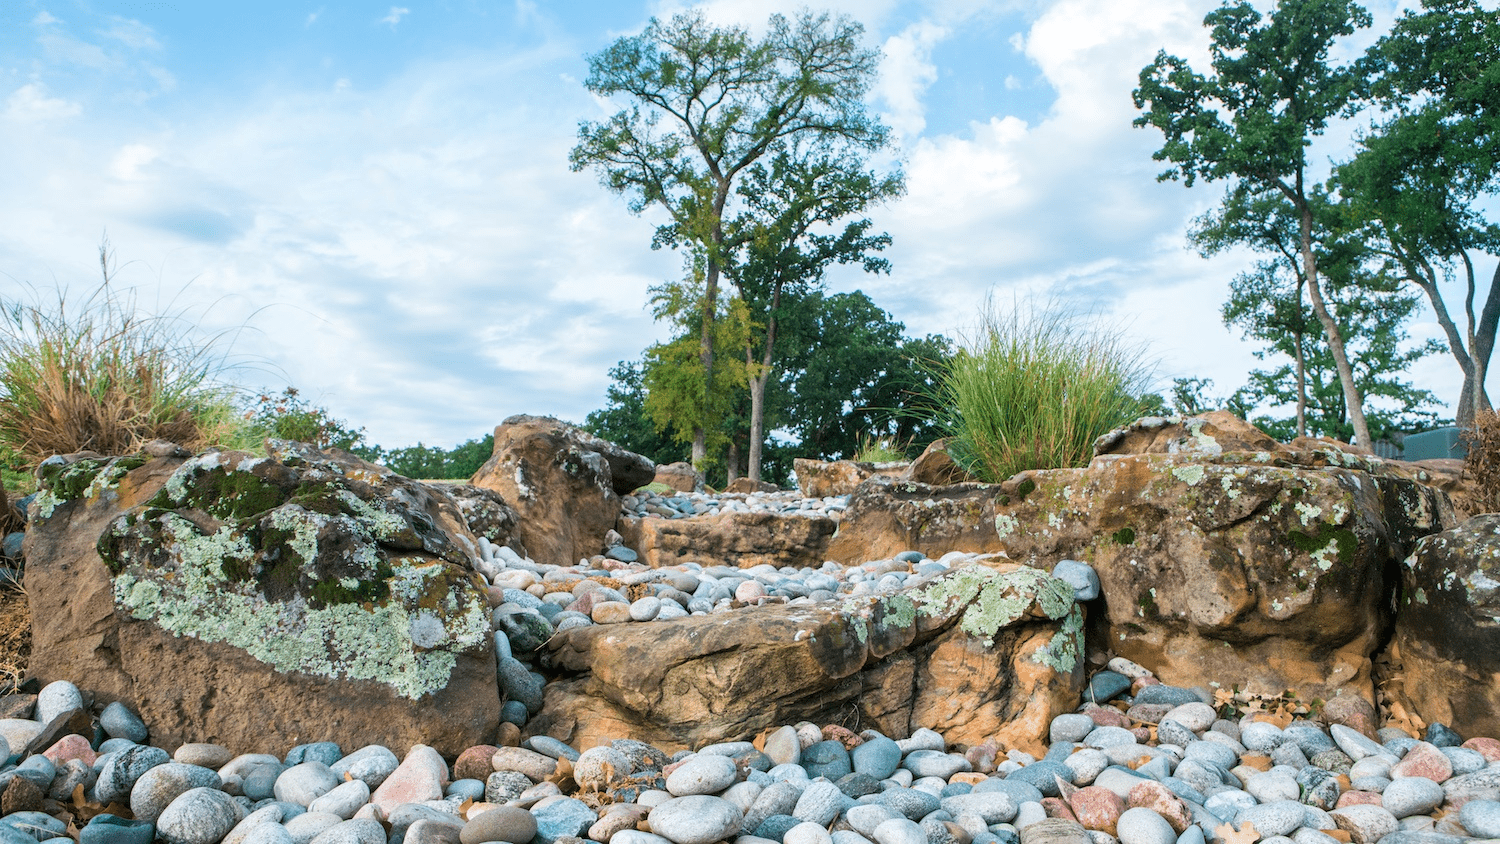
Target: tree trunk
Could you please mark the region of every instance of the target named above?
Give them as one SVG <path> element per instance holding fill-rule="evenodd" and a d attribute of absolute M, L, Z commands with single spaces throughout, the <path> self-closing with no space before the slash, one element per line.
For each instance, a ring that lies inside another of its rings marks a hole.
<path fill-rule="evenodd" d="M 1339 327 L 1329 312 L 1324 301 L 1318 280 L 1316 262 L 1311 243 L 1312 216 L 1310 207 L 1302 200 L 1301 204 L 1301 250 L 1305 275 L 1314 312 L 1322 326 L 1334 360 L 1345 400 L 1349 420 L 1352 424 L 1355 444 L 1367 448 L 1373 446 L 1363 410 L 1362 402 L 1346 352 Z"/>
<path fill-rule="evenodd" d="M 1297 399 L 1296 414 L 1296 437 L 1303 437 L 1307 436 L 1306 421 L 1306 408 L 1307 404 L 1304 341 L 1304 333 L 1301 328 L 1304 323 L 1301 310 L 1302 284 L 1297 285 L 1297 323 L 1298 327 L 1294 333 L 1296 348 L 1295 362 L 1296 366 Z"/>
<path fill-rule="evenodd" d="M 693 439 L 691 445 L 690 461 L 695 470 L 702 471 L 703 463 L 706 457 L 706 432 L 700 425 L 693 429 Z"/>
<path fill-rule="evenodd" d="M 738 442 L 731 438 L 727 446 L 726 461 L 726 486 L 736 480 L 740 477 L 739 466 L 739 449 Z"/>
<path fill-rule="evenodd" d="M 777 321 L 774 315 L 779 303 L 781 288 L 779 283 L 773 287 L 770 311 L 767 321 L 766 338 L 760 369 L 750 380 L 751 406 L 748 467 L 749 477 L 758 482 L 761 478 L 761 466 L 764 436 L 764 403 L 766 387 L 770 375 L 777 330 Z"/>

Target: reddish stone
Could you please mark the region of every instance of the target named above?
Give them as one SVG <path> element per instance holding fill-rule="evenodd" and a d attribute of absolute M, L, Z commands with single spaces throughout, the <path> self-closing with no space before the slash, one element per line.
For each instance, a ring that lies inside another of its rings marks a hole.
<path fill-rule="evenodd" d="M 1180 836 L 1193 822 L 1192 813 L 1184 803 L 1163 784 L 1153 781 L 1139 783 L 1130 790 L 1125 808 L 1146 808 L 1155 812 L 1165 819 Z"/>
<path fill-rule="evenodd" d="M 1150 674 L 1132 679 L 1131 694 L 1135 695 L 1145 686 L 1161 684 L 1159 680 Z"/>
<path fill-rule="evenodd" d="M 1352 790 L 1341 794 L 1334 808 L 1341 808 L 1354 805 L 1369 805 L 1382 806 L 1382 801 L 1380 793 Z"/>
<path fill-rule="evenodd" d="M 862 737 L 848 729 L 839 725 L 826 725 L 821 729 L 825 740 L 838 740 L 847 750 L 851 750 L 864 742 Z"/>
<path fill-rule="evenodd" d="M 494 745 L 476 745 L 465 750 L 458 756 L 453 765 L 453 779 L 477 779 L 483 781 L 494 771 L 492 764 L 493 755 L 499 748 Z"/>
<path fill-rule="evenodd" d="M 982 774 L 993 773 L 997 767 L 997 761 L 1000 754 L 998 745 L 992 738 L 983 743 L 970 748 L 965 754 L 966 759 L 974 770 Z"/>
<path fill-rule="evenodd" d="M 1040 802 L 1048 818 L 1058 818 L 1073 821 L 1077 820 L 1068 804 L 1059 798 L 1051 797 L 1046 797 Z"/>
<path fill-rule="evenodd" d="M 1500 742 L 1493 738 L 1485 737 L 1476 737 L 1463 742 L 1462 748 L 1474 750 L 1484 756 L 1489 763 L 1500 762 Z"/>
<path fill-rule="evenodd" d="M 1139 744 L 1147 744 L 1151 742 L 1153 738 L 1153 731 L 1147 727 L 1133 727 L 1131 731 Z"/>
<path fill-rule="evenodd" d="M 496 740 L 497 747 L 518 747 L 521 740 L 521 731 L 518 726 L 509 722 L 503 722 L 497 727 Z"/>
<path fill-rule="evenodd" d="M 89 740 L 80 735 L 72 734 L 61 738 L 42 754 L 56 766 L 60 766 L 70 759 L 77 759 L 90 766 L 94 765 L 97 755 L 90 745 Z"/>
<path fill-rule="evenodd" d="M 1067 800 L 1077 820 L 1087 829 L 1101 831 L 1114 836 L 1119 817 L 1124 811 L 1124 801 L 1114 792 L 1098 786 L 1088 786 L 1074 791 Z"/>
<path fill-rule="evenodd" d="M 411 746 L 406 756 L 397 768 L 372 794 L 370 801 L 389 815 L 396 807 L 406 803 L 419 803 L 430 800 L 442 800 L 445 786 L 449 783 L 447 765 L 437 751 L 426 745 Z"/>
<path fill-rule="evenodd" d="M 1418 742 L 1409 750 L 1398 763 L 1391 768 L 1391 778 L 1422 777 L 1441 784 L 1453 775 L 1452 763 L 1441 750 L 1427 742 Z"/>
<path fill-rule="evenodd" d="M 1128 719 L 1118 710 L 1111 707 L 1101 707 L 1097 706 L 1086 709 L 1083 713 L 1090 717 L 1097 726 L 1104 726 L 1127 727 Z"/>

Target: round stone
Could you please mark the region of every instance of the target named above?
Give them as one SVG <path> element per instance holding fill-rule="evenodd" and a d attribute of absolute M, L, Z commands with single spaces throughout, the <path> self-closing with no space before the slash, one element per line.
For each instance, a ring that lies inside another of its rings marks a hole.
<path fill-rule="evenodd" d="M 851 827 L 864 836 L 870 836 L 875 828 L 885 821 L 900 817 L 897 813 L 887 807 L 871 803 L 861 803 L 849 808 L 845 814 L 845 819 Z"/>
<path fill-rule="evenodd" d="M 487 777 L 485 787 L 485 802 L 497 804 L 502 804 L 519 799 L 522 794 L 533 785 L 532 781 L 522 773 L 515 771 L 496 771 Z"/>
<path fill-rule="evenodd" d="M 1160 744 L 1170 744 L 1185 748 L 1198 740 L 1195 732 L 1184 725 L 1169 718 L 1165 718 L 1157 725 L 1157 739 Z"/>
<path fill-rule="evenodd" d="M 295 844 L 295 840 L 285 826 L 279 823 L 272 822 L 259 824 L 247 831 L 237 844 Z"/>
<path fill-rule="evenodd" d="M 1284 800 L 1296 801 L 1299 797 L 1300 791 L 1298 783 L 1294 777 L 1282 772 L 1273 770 L 1252 775 L 1245 783 L 1245 790 L 1262 803 L 1268 803 Z"/>
<path fill-rule="evenodd" d="M 173 754 L 172 761 L 181 763 L 209 768 L 217 770 L 230 762 L 233 757 L 229 749 L 219 744 L 201 743 L 189 743 L 181 745 Z"/>
<path fill-rule="evenodd" d="M 1398 821 L 1391 813 L 1381 806 L 1363 804 L 1343 807 L 1330 812 L 1338 828 L 1349 833 L 1356 842 L 1376 842 L 1398 829 Z"/>
<path fill-rule="evenodd" d="M 277 778 L 274 785 L 274 792 L 276 799 L 304 806 L 308 806 L 319 797 L 331 791 L 340 784 L 340 780 L 328 766 L 320 762 L 310 761 L 296 765 L 282 772 Z"/>
<path fill-rule="evenodd" d="M 927 834 L 919 824 L 907 818 L 897 818 L 882 822 L 871 833 L 871 838 L 878 844 L 928 844 Z"/>
<path fill-rule="evenodd" d="M 149 733 L 142 719 L 118 700 L 107 705 L 100 715 L 99 724 L 106 734 L 113 738 L 123 738 L 138 743 L 146 741 Z"/>
<path fill-rule="evenodd" d="M 965 814 L 972 814 L 980 818 L 988 825 L 1007 823 L 1014 819 L 1018 810 L 1018 801 L 1009 793 L 997 791 L 989 791 L 950 796 L 941 800 L 941 807 L 955 817 Z"/>
<path fill-rule="evenodd" d="M 783 844 L 832 844 L 832 837 L 824 826 L 811 822 L 802 822 L 786 831 L 783 837 Z"/>
<path fill-rule="evenodd" d="M 1236 823 L 1242 825 L 1247 822 L 1254 824 L 1256 830 L 1263 836 L 1287 836 L 1303 825 L 1306 817 L 1306 808 L 1300 803 L 1294 800 L 1281 800 L 1257 805 L 1251 805 L 1240 809 L 1235 819 Z"/>
<path fill-rule="evenodd" d="M 1075 600 L 1080 602 L 1089 601 L 1099 597 L 1101 589 L 1100 580 L 1094 568 L 1086 563 L 1069 559 L 1063 559 L 1057 563 L 1051 573 L 1052 577 L 1062 580 L 1075 589 Z"/>
<path fill-rule="evenodd" d="M 795 805 L 791 814 L 800 821 L 809 822 L 823 826 L 829 825 L 843 810 L 845 798 L 837 786 L 831 783 L 822 781 L 811 783 L 803 792 Z"/>
<path fill-rule="evenodd" d="M 1121 844 L 1176 844 L 1177 834 L 1163 817 L 1150 809 L 1138 807 L 1128 809 L 1120 815 L 1116 829 L 1116 836 Z"/>
<path fill-rule="evenodd" d="M 662 606 L 662 600 L 655 596 L 647 596 L 630 603 L 630 615 L 632 620 L 642 622 L 653 620 L 658 616 Z"/>
<path fill-rule="evenodd" d="M 1200 733 L 1210 728 L 1218 716 L 1212 706 L 1200 701 L 1195 701 L 1179 705 L 1168 711 L 1164 717 L 1180 724 L 1196 733 Z"/>
<path fill-rule="evenodd" d="M 35 720 L 44 726 L 60 715 L 83 708 L 82 696 L 78 688 L 72 683 L 62 679 L 48 684 L 39 691 L 35 704 Z"/>
<path fill-rule="evenodd" d="M 849 751 L 838 740 L 826 740 L 817 742 L 802 750 L 801 764 L 811 779 L 822 775 L 832 782 L 853 771 Z"/>
<path fill-rule="evenodd" d="M 205 767 L 175 762 L 170 762 L 150 768 L 138 779 L 131 791 L 130 804 L 132 814 L 139 820 L 156 821 L 165 809 L 179 796 L 193 788 L 221 788 L 220 776 L 213 770 Z"/>
<path fill-rule="evenodd" d="M 343 821 L 325 830 L 312 839 L 311 844 L 385 844 L 387 839 L 384 827 L 379 821 L 368 818 L 360 818 Z"/>
<path fill-rule="evenodd" d="M 1473 837 L 1483 839 L 1500 839 L 1500 801 L 1479 799 L 1481 800 L 1471 800 L 1464 804 L 1459 813 L 1459 820 Z"/>
<path fill-rule="evenodd" d="M 244 815 L 242 808 L 231 796 L 215 788 L 197 787 L 180 794 L 163 810 L 157 820 L 157 838 L 167 844 L 217 844 L 237 825 Z"/>
<path fill-rule="evenodd" d="M 624 754 L 615 748 L 605 745 L 586 749 L 574 764 L 574 778 L 581 788 L 587 791 L 603 792 L 607 790 L 613 783 L 630 775 L 630 762 Z"/>
<path fill-rule="evenodd" d="M 311 812 L 324 812 L 336 815 L 343 819 L 351 819 L 358 810 L 370 801 L 371 792 L 368 786 L 361 780 L 353 779 L 339 785 L 311 801 L 306 808 Z"/>
<path fill-rule="evenodd" d="M 588 828 L 598 820 L 598 815 L 586 804 L 575 798 L 558 796 L 543 800 L 534 806 L 531 811 L 537 823 L 537 837 L 543 844 L 548 844 L 566 836 L 582 837 Z"/>
<path fill-rule="evenodd" d="M 343 781 L 345 774 L 364 781 L 373 790 L 379 787 L 399 766 L 399 760 L 393 752 L 384 746 L 376 745 L 369 745 L 344 757 L 335 764 L 328 767 L 339 781 Z"/>
<path fill-rule="evenodd" d="M 101 768 L 95 788 L 99 802 L 106 804 L 114 802 L 128 803 L 131 791 L 138 779 L 153 767 L 168 763 L 169 757 L 165 750 L 145 745 L 134 745 L 111 755 Z"/>
<path fill-rule="evenodd" d="M 1422 777 L 1407 777 L 1390 782 L 1385 788 L 1382 794 L 1382 806 L 1398 819 L 1414 815 L 1425 815 L 1437 808 L 1446 799 L 1441 785 Z"/>
<path fill-rule="evenodd" d="M 671 799 L 653 808 L 647 818 L 652 832 L 676 844 L 711 844 L 724 838 L 739 829 L 742 819 L 740 811 L 732 804 L 720 798 L 707 795 L 690 795 Z"/>
<path fill-rule="evenodd" d="M 1263 722 L 1252 722 L 1242 725 L 1241 730 L 1240 743 L 1249 750 L 1264 753 L 1269 753 L 1287 739 L 1281 729 L 1274 724 Z"/>
<path fill-rule="evenodd" d="M 666 790 L 675 797 L 710 794 L 715 794 L 734 784 L 739 775 L 733 760 L 727 756 L 700 753 L 690 758 L 668 776 L 666 780 Z"/>
<path fill-rule="evenodd" d="M 295 844 L 306 844 L 323 832 L 343 822 L 338 816 L 325 813 L 306 812 L 284 821 L 284 826 L 292 837 Z"/>
<path fill-rule="evenodd" d="M 900 767 L 902 754 L 898 743 L 884 735 L 867 740 L 850 751 L 850 757 L 854 771 L 871 776 L 878 781 L 890 776 Z"/>
<path fill-rule="evenodd" d="M 510 844 L 528 844 L 537 833 L 537 824 L 535 818 L 529 811 L 515 807 L 501 806 L 476 815 L 465 824 L 460 835 L 461 844 L 485 844 L 489 842 L 506 842 Z"/>
<path fill-rule="evenodd" d="M 1097 727 L 1089 716 L 1079 713 L 1067 713 L 1055 717 L 1049 728 L 1049 736 L 1052 743 L 1065 742 L 1081 742 Z"/>

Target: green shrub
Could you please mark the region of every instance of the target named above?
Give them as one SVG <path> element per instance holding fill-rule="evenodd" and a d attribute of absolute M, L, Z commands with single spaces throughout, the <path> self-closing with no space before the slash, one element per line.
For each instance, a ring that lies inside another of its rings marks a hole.
<path fill-rule="evenodd" d="M 219 378 L 228 368 L 215 337 L 203 338 L 182 312 L 148 315 L 139 310 L 134 293 L 112 284 L 111 258 L 106 244 L 99 252 L 104 281 L 76 308 L 62 287 L 55 291 L 55 303 L 36 295 L 33 302 L 0 301 L 0 450 L 15 463 L 33 466 L 50 455 L 89 450 L 111 455 L 135 452 L 144 442 L 161 437 L 194 450 L 231 437 L 238 423 L 230 389 Z"/>
<path fill-rule="evenodd" d="M 939 381 L 940 417 L 954 439 L 947 449 L 962 466 L 984 481 L 999 482 L 1023 470 L 1084 466 L 1091 457 L 1093 441 L 1099 436 L 1138 417 L 1152 370 L 1141 347 L 1129 345 L 1119 332 L 1090 319 L 1054 307 L 1017 306 L 1008 317 L 997 314 L 992 305 L 985 310 L 977 336 L 955 356 Z"/>
<path fill-rule="evenodd" d="M 902 448 L 892 437 L 877 437 L 873 438 L 861 435 L 859 439 L 859 449 L 854 459 L 860 462 L 880 463 L 901 462 L 909 459 L 906 449 Z"/>
<path fill-rule="evenodd" d="M 319 448 L 339 448 L 372 460 L 379 458 L 379 449 L 365 443 L 365 428 L 352 428 L 347 422 L 336 418 L 325 408 L 311 404 L 301 397 L 298 388 L 288 387 L 278 394 L 261 393 L 253 400 L 243 414 L 245 429 L 241 438 L 251 441 L 241 446 L 251 450 L 258 448 L 260 441 L 268 437 L 306 443 Z"/>

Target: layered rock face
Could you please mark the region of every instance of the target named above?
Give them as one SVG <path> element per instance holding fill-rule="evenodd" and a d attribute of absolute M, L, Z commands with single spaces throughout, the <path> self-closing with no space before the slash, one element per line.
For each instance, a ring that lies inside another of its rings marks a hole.
<path fill-rule="evenodd" d="M 825 461 L 802 458 L 795 458 L 793 464 L 798 486 L 804 496 L 812 498 L 851 494 L 859 484 L 872 477 L 899 477 L 905 474 L 909 467 L 908 463 L 873 463 L 848 460 Z"/>
<path fill-rule="evenodd" d="M 997 486 L 975 483 L 931 486 L 911 481 L 880 477 L 868 480 L 855 490 L 828 550 L 828 558 L 843 563 L 853 563 L 893 556 L 906 550 L 917 550 L 935 559 L 951 551 L 986 552 L 998 550 L 995 533 L 996 498 L 1001 494 Z"/>
<path fill-rule="evenodd" d="M 554 419 L 520 415 L 507 418 L 495 431 L 493 457 L 472 477 L 472 485 L 498 492 L 519 514 L 515 537 L 531 558 L 543 564 L 570 565 L 604 550 L 604 535 L 614 527 L 620 511 L 620 495 L 652 482 L 657 470 L 650 460 Z"/>
<path fill-rule="evenodd" d="M 643 561 L 654 567 L 674 565 L 688 560 L 746 568 L 766 563 L 777 566 L 816 566 L 825 559 L 830 540 L 838 528 L 838 522 L 826 515 L 781 514 L 770 512 L 726 512 L 716 515 L 682 519 L 646 518 L 620 518 L 617 528 L 627 546 L 638 551 Z"/>
<path fill-rule="evenodd" d="M 905 736 L 918 725 L 942 724 L 948 742 L 978 743 L 995 736 L 1008 747 L 1041 749 L 1051 718 L 1074 707 L 1082 686 L 1082 610 L 1073 601 L 1073 587 L 1034 569 L 995 562 L 952 570 L 891 596 L 848 599 L 837 605 L 798 607 L 769 606 L 679 620 L 670 624 L 587 627 L 560 632 L 547 646 L 553 666 L 579 676 L 548 684 L 544 708 L 527 728 L 582 746 L 625 736 L 669 748 L 692 747 L 752 735 L 766 728 L 802 720 L 871 724 L 891 736 Z"/>
<path fill-rule="evenodd" d="M 42 679 L 78 679 L 103 699 L 130 700 L 159 741 L 207 741 L 246 747 L 267 734 L 392 745 L 429 744 L 453 753 L 494 735 L 499 701 L 484 585 L 471 568 L 476 543 L 456 503 L 444 493 L 353 457 L 272 441 L 270 459 L 226 450 L 193 457 L 54 458 L 42 467 L 44 493 L 33 503 L 27 551 L 34 648 L 29 673 Z"/>
<path fill-rule="evenodd" d="M 1410 704 L 1425 720 L 1442 722 L 1467 735 L 1500 735 L 1500 514 L 1485 514 L 1471 518 L 1455 528 L 1424 538 L 1403 564 L 1402 606 L 1397 621 L 1394 643 L 1404 668 L 1403 691 Z"/>
<path fill-rule="evenodd" d="M 1421 537 L 1449 526 L 1454 519 L 1445 495 L 1375 460 L 1330 447 L 1298 452 L 1279 445 L 1249 425 L 1225 414 L 1184 420 L 1149 419 L 1101 440 L 1098 455 L 1087 469 L 1024 473 L 1002 485 L 994 516 L 1001 550 L 1017 561 L 1048 565 L 1063 556 L 1091 562 L 1101 579 L 1104 605 L 1099 627 L 1111 652 L 1152 668 L 1165 682 L 1191 686 L 1212 680 L 1266 695 L 1294 690 L 1306 700 L 1352 693 L 1368 701 L 1373 697 L 1370 656 L 1389 628 L 1397 565 Z"/>

